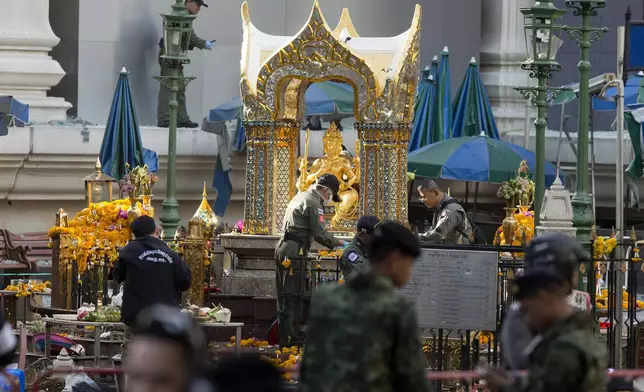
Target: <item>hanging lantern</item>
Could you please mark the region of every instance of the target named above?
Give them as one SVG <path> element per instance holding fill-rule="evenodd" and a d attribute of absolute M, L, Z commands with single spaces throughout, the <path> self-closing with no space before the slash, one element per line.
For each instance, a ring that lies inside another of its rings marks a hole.
<path fill-rule="evenodd" d="M 163 47 L 164 51 L 161 57 L 168 60 L 174 60 L 184 62 L 188 62 L 188 53 L 190 40 L 193 33 L 192 24 L 196 16 L 189 13 L 185 4 L 184 0 L 176 0 L 176 3 L 172 5 L 172 9 L 170 13 L 166 14 L 162 14 L 163 20 Z"/>
<path fill-rule="evenodd" d="M 116 179 L 102 172 L 102 168 L 100 160 L 100 157 L 97 157 L 94 173 L 84 178 L 85 184 L 85 192 L 86 200 L 89 206 L 93 203 L 97 203 L 106 201 L 109 202 L 113 201 L 113 185 L 116 181 Z"/>

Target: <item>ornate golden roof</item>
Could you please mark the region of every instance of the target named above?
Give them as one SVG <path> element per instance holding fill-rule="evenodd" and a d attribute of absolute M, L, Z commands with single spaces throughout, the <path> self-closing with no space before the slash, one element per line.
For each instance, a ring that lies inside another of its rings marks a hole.
<path fill-rule="evenodd" d="M 205 223 L 208 226 L 217 226 L 219 222 L 219 218 L 215 214 L 210 205 L 207 198 L 206 184 L 204 181 L 204 184 L 202 196 L 202 200 L 197 210 L 193 216 L 193 219 L 198 219 Z"/>
<path fill-rule="evenodd" d="M 315 82 L 330 80 L 340 80 L 351 85 L 356 93 L 355 107 L 356 117 L 359 122 L 374 122 L 403 123 L 411 121 L 412 108 L 408 103 L 413 102 L 418 74 L 420 25 L 421 21 L 421 6 L 416 6 L 410 29 L 395 37 L 386 38 L 374 37 L 360 37 L 352 23 L 348 10 L 344 10 L 336 28 L 332 30 L 327 23 L 316 0 L 308 20 L 299 32 L 293 37 L 273 36 L 261 32 L 252 24 L 248 5 L 245 1 L 242 6 L 242 15 L 244 30 L 241 64 L 241 94 L 244 105 L 244 118 L 250 121 L 274 121 L 280 119 L 280 109 L 289 81 L 300 80 Z M 309 83 L 302 83 L 301 89 L 306 89 Z"/>

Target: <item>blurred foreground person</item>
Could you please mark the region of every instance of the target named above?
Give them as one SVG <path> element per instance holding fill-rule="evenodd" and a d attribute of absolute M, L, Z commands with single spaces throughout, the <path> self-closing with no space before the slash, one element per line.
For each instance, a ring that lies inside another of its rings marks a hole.
<path fill-rule="evenodd" d="M 367 274 L 353 274 L 343 286 L 328 284 L 318 289 L 312 300 L 309 323 L 300 373 L 302 392 L 352 392 L 357 391 L 382 392 L 403 391 L 407 392 L 428 391 L 429 387 L 426 377 L 418 323 L 414 305 L 396 292 L 396 288 L 403 286 L 411 276 L 413 262 L 421 253 L 418 237 L 400 224 L 390 221 L 381 223 L 376 229 L 370 252 L 371 271 Z"/>
<path fill-rule="evenodd" d="M 578 271 L 580 263 L 590 261 L 589 256 L 578 243 L 569 237 L 558 234 L 545 234 L 533 239 L 525 254 L 525 272 L 529 273 L 532 269 L 539 268 L 544 263 L 552 265 L 564 280 L 571 304 L 581 310 L 591 310 L 586 306 L 580 307 L 574 299 L 581 294 L 572 288 L 578 285 Z M 526 351 L 537 334 L 529 328 L 521 312 L 521 305 L 518 301 L 512 305 L 506 314 L 502 323 L 500 339 L 501 351 L 505 365 L 511 370 L 526 370 L 529 365 L 529 358 Z M 548 247 L 538 244 L 548 244 Z M 551 256 L 555 261 L 550 261 Z"/>
<path fill-rule="evenodd" d="M 533 266 L 515 280 L 516 298 L 520 303 L 521 315 L 528 327 L 537 334 L 525 350 L 529 359 L 528 376 L 514 380 L 502 370 L 489 369 L 484 376 L 490 391 L 515 392 L 602 392 L 606 390 L 605 344 L 600 343 L 592 333 L 593 321 L 587 312 L 577 310 L 569 304 L 570 280 L 578 258 L 578 245 L 571 237 L 559 234 L 551 234 L 538 237 L 529 244 L 526 250 L 526 260 Z"/>
<path fill-rule="evenodd" d="M 211 374 L 209 378 L 213 385 L 216 392 L 280 392 L 280 373 L 273 365 L 259 358 L 252 356 L 245 356 L 238 358 L 230 358 L 222 361 Z"/>
<path fill-rule="evenodd" d="M 205 357 L 206 342 L 202 332 L 195 323 L 191 316 L 173 307 L 162 305 L 156 305 L 141 312 L 136 321 L 135 335 L 132 341 L 128 344 L 124 361 L 126 373 L 125 392 L 184 392 L 194 390 L 193 386 L 197 378 L 201 373 Z"/>

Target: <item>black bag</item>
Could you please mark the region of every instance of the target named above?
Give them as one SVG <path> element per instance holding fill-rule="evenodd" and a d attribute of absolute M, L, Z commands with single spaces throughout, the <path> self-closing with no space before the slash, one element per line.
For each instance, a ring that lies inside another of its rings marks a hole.
<path fill-rule="evenodd" d="M 456 230 L 464 237 L 468 238 L 471 244 L 479 244 L 483 245 L 487 244 L 486 238 L 483 232 L 470 218 L 468 214 L 464 212 L 467 220 L 473 233 L 469 237 L 461 227 Z M 461 205 L 455 200 L 450 200 L 444 205 L 447 206 L 453 204 Z"/>

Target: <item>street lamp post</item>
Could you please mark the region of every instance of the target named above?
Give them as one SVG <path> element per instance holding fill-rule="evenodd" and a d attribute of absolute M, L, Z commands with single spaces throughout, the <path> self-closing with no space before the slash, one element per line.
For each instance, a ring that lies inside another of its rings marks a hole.
<path fill-rule="evenodd" d="M 590 48 L 593 42 L 598 40 L 609 30 L 605 28 L 592 28 L 590 18 L 597 15 L 597 9 L 606 7 L 606 0 L 571 0 L 565 2 L 566 7 L 573 9 L 573 14 L 581 17 L 581 26 L 577 27 L 564 26 L 564 30 L 568 33 L 569 37 L 578 44 L 581 50 L 581 58 L 578 64 L 579 74 L 579 91 L 577 163 L 576 168 L 576 189 L 572 199 L 573 213 L 573 223 L 577 230 L 577 238 L 579 242 L 589 243 L 592 226 L 594 222 L 594 215 L 592 198 L 589 192 L 588 181 L 589 118 L 589 85 L 591 64 L 590 59 Z"/>
<path fill-rule="evenodd" d="M 535 228 L 539 225 L 542 204 L 545 191 L 545 134 L 547 126 L 547 110 L 548 102 L 565 89 L 548 87 L 548 81 L 552 76 L 552 72 L 561 70 L 561 66 L 556 60 L 556 54 L 562 43 L 558 36 L 561 32 L 561 24 L 562 18 L 566 11 L 559 9 L 549 0 L 536 2 L 532 7 L 519 10 L 524 16 L 524 27 L 526 43 L 527 59 L 521 64 L 521 68 L 530 72 L 530 77 L 537 79 L 537 85 L 533 87 L 517 87 L 517 89 L 526 99 L 530 99 L 537 108 L 537 117 L 534 123 L 536 135 L 535 198 Z"/>
<path fill-rule="evenodd" d="M 169 133 L 166 195 L 162 205 L 162 213 L 160 219 L 165 235 L 173 239 L 179 224 L 180 218 L 179 205 L 175 196 L 176 176 L 176 154 L 177 120 L 178 105 L 177 96 L 179 89 L 186 86 L 195 77 L 187 77 L 181 76 L 180 69 L 190 61 L 187 55 L 190 39 L 193 32 L 192 25 L 195 16 L 189 13 L 185 4 L 184 0 L 177 0 L 172 6 L 171 12 L 167 14 L 162 14 L 163 20 L 163 52 L 161 64 L 162 69 L 161 76 L 155 78 L 165 87 L 169 88 L 171 92 L 171 98 L 169 102 Z"/>

